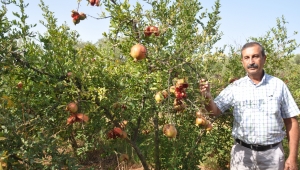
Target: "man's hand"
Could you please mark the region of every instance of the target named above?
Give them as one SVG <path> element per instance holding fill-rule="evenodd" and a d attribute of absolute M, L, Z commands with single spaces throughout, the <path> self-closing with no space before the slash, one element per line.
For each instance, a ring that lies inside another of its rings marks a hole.
<path fill-rule="evenodd" d="M 201 94 L 205 99 L 204 104 L 207 111 L 212 115 L 216 116 L 220 114 L 221 114 L 221 112 L 216 105 L 211 95 L 210 89 L 210 85 L 208 81 L 204 79 L 201 79 L 199 83 L 199 86 Z"/>
<path fill-rule="evenodd" d="M 293 159 L 288 158 L 285 163 L 285 167 L 284 170 L 298 170 L 297 163 L 297 161 L 295 160 L 291 160 Z"/>
<path fill-rule="evenodd" d="M 204 79 L 201 79 L 199 84 L 201 95 L 207 99 L 211 99 L 210 86 L 209 82 Z"/>

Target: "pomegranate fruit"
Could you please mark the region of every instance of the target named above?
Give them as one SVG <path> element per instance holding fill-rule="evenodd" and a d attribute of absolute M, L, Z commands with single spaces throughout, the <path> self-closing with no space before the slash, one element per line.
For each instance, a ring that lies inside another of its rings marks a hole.
<path fill-rule="evenodd" d="M 70 12 L 72 12 L 71 17 L 73 18 L 73 22 L 75 25 L 79 23 L 81 19 L 80 20 L 80 15 L 77 11 L 73 10 Z"/>
<path fill-rule="evenodd" d="M 170 124 L 167 124 L 163 126 L 163 131 L 164 135 L 168 137 L 169 138 L 175 138 L 177 134 L 177 130 L 174 125 Z"/>
<path fill-rule="evenodd" d="M 108 131 L 107 135 L 108 139 L 116 139 L 118 137 L 122 138 L 124 138 L 122 139 L 127 138 L 127 132 L 123 131 L 121 128 L 117 127 L 113 128 L 112 130 Z"/>
<path fill-rule="evenodd" d="M 173 106 L 174 104 L 174 109 L 177 111 L 181 111 L 185 109 L 186 108 L 186 104 L 179 99 L 176 98 L 174 101 Z"/>
<path fill-rule="evenodd" d="M 211 131 L 213 127 L 211 123 L 209 122 L 206 126 L 206 131 Z"/>
<path fill-rule="evenodd" d="M 144 33 L 146 37 L 148 37 L 152 35 L 153 33 L 155 36 L 159 36 L 159 31 L 158 27 L 154 26 L 148 26 L 144 29 Z"/>
<path fill-rule="evenodd" d="M 82 113 L 78 113 L 77 115 L 76 113 L 76 121 L 79 122 L 88 122 L 89 118 L 89 117 Z"/>
<path fill-rule="evenodd" d="M 164 100 L 164 96 L 163 96 L 162 92 L 157 92 L 155 95 L 155 97 L 156 103 L 160 103 Z"/>
<path fill-rule="evenodd" d="M 144 59 L 146 56 L 147 51 L 146 47 L 140 44 L 137 44 L 131 47 L 130 55 L 134 58 L 134 61 L 136 61 Z"/>
<path fill-rule="evenodd" d="M 95 5 L 98 6 L 100 5 L 100 0 L 95 0 Z"/>
<path fill-rule="evenodd" d="M 113 131 L 113 129 L 109 131 L 108 130 L 107 137 L 109 139 L 115 139 L 116 137 Z"/>
<path fill-rule="evenodd" d="M 170 93 L 175 93 L 175 86 L 171 86 L 169 89 L 170 91 Z"/>
<path fill-rule="evenodd" d="M 23 84 L 20 80 L 20 82 L 18 82 L 17 87 L 18 89 L 22 89 L 23 88 Z"/>
<path fill-rule="evenodd" d="M 67 125 L 72 124 L 76 121 L 76 115 L 71 115 L 71 116 L 67 118 Z"/>
<path fill-rule="evenodd" d="M 188 86 L 188 84 L 186 78 L 182 78 L 184 79 L 178 79 L 175 86 L 176 86 L 176 88 L 182 89 L 183 88 L 187 88 Z"/>
<path fill-rule="evenodd" d="M 177 112 L 183 111 L 186 107 L 186 105 L 184 104 L 180 104 L 182 105 L 176 105 L 174 106 L 174 110 L 179 111 Z"/>
<path fill-rule="evenodd" d="M 197 117 L 195 122 L 197 123 L 194 123 L 198 126 L 199 125 L 205 125 L 203 126 L 207 125 L 207 122 L 205 118 L 203 117 Z"/>
<path fill-rule="evenodd" d="M 161 92 L 164 98 L 167 98 L 168 96 L 168 91 L 166 90 L 164 90 Z"/>
<path fill-rule="evenodd" d="M 122 134 L 123 130 L 120 128 L 119 127 L 115 127 L 113 130 L 114 133 L 120 136 Z"/>
<path fill-rule="evenodd" d="M 175 91 L 175 97 L 178 99 L 182 99 L 187 97 L 187 95 L 185 91 L 183 90 L 181 91 Z"/>
<path fill-rule="evenodd" d="M 66 110 L 67 111 L 69 111 L 71 113 L 76 113 L 78 111 L 78 107 L 76 103 L 75 102 L 71 102 L 67 105 Z"/>
<path fill-rule="evenodd" d="M 93 7 L 95 5 L 96 1 L 94 0 L 89 0 L 90 3 Z"/>
<path fill-rule="evenodd" d="M 82 12 L 80 12 L 79 15 L 79 19 L 82 20 L 86 19 L 86 14 Z"/>
<path fill-rule="evenodd" d="M 147 37 L 151 36 L 152 33 L 150 32 L 149 27 L 148 25 L 147 27 L 145 27 L 144 31 L 144 35 Z"/>

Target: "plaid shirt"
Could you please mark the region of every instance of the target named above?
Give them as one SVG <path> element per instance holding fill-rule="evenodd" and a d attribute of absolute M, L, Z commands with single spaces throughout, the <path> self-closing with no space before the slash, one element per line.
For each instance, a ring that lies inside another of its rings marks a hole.
<path fill-rule="evenodd" d="M 297 116 L 300 112 L 289 90 L 283 81 L 265 73 L 262 80 L 259 84 L 255 85 L 250 78 L 246 76 L 228 85 L 214 100 L 218 108 L 223 112 L 232 107 L 234 108 L 233 112 L 234 118 L 232 134 L 233 138 L 237 138 L 249 144 L 270 145 L 282 141 L 286 134 L 284 130 L 284 125 L 283 118 L 288 118 Z"/>

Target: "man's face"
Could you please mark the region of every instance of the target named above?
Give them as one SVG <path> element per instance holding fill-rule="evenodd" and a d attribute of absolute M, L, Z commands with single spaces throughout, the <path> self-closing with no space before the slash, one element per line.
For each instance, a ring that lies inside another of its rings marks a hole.
<path fill-rule="evenodd" d="M 263 71 L 263 67 L 265 63 L 266 57 L 261 55 L 261 50 L 260 46 L 256 45 L 247 48 L 242 51 L 242 59 L 241 59 L 244 69 L 245 69 L 249 76 L 259 76 L 261 75 Z"/>

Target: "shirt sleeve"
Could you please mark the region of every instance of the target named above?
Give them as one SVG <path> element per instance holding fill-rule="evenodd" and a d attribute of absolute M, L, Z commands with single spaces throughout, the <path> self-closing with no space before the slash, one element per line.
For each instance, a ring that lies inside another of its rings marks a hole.
<path fill-rule="evenodd" d="M 299 115 L 300 112 L 298 107 L 296 103 L 287 86 L 284 83 L 283 90 L 282 101 L 281 112 L 282 118 L 290 118 Z"/>
<path fill-rule="evenodd" d="M 231 84 L 229 85 L 223 90 L 221 92 L 215 99 L 214 101 L 219 109 L 223 113 L 227 110 L 232 106 L 233 106 L 233 94 L 232 90 L 234 86 L 235 85 Z"/>

